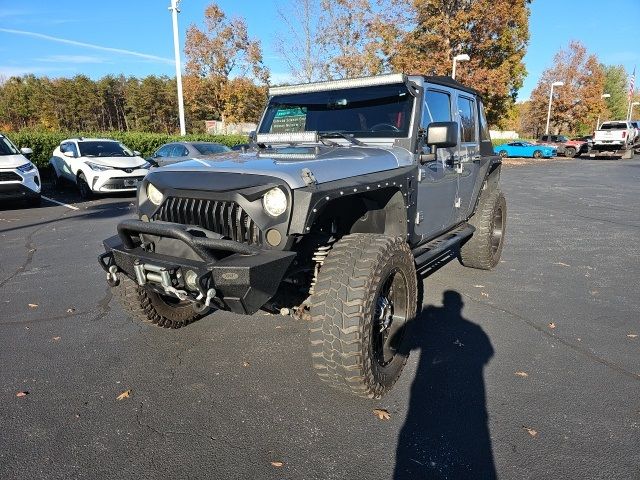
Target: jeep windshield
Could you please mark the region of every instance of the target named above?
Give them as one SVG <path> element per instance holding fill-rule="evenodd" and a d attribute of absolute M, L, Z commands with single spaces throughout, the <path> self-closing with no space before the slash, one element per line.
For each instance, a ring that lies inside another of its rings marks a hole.
<path fill-rule="evenodd" d="M 134 156 L 130 150 L 118 142 L 112 141 L 79 141 L 78 144 L 81 156 L 94 157 L 115 157 L 119 156 L 124 157 L 129 157 Z"/>
<path fill-rule="evenodd" d="M 274 96 L 270 100 L 258 133 L 296 133 L 308 131 L 317 131 L 320 135 L 347 134 L 359 137 L 386 137 L 399 138 L 408 136 L 414 102 L 414 98 L 404 84 L 393 84 L 376 86 Z"/>

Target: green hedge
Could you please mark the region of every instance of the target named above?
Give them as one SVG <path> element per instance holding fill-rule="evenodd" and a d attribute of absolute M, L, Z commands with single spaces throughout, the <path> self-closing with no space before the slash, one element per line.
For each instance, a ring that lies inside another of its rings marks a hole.
<path fill-rule="evenodd" d="M 148 157 L 158 148 L 165 143 L 176 141 L 204 141 L 215 142 L 230 146 L 247 142 L 247 137 L 242 135 L 225 135 L 193 134 L 183 137 L 159 133 L 141 132 L 123 132 L 119 131 L 103 132 L 87 132 L 73 133 L 24 130 L 19 132 L 6 135 L 19 147 L 30 147 L 34 152 L 31 160 L 39 167 L 46 167 L 54 149 L 65 139 L 75 137 L 92 137 L 116 139 L 131 149 L 141 152 L 143 157 Z"/>

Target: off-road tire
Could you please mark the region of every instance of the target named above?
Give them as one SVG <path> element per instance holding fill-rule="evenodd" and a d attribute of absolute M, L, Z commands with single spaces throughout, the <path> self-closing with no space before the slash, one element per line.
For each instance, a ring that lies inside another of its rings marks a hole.
<path fill-rule="evenodd" d="M 84 174 L 80 173 L 77 178 L 77 184 L 81 198 L 87 200 L 93 198 L 93 193 L 88 183 Z"/>
<path fill-rule="evenodd" d="M 147 290 L 141 287 L 128 277 L 121 273 L 117 274 L 119 282 L 117 286 L 113 287 L 114 294 L 119 300 L 124 309 L 135 318 L 141 321 L 154 324 L 161 327 L 177 329 L 187 325 L 201 318 L 203 315 L 195 311 L 189 303 L 172 305 L 164 301 L 161 295 Z"/>
<path fill-rule="evenodd" d="M 389 391 L 399 377 L 407 361 L 408 353 L 402 338 L 407 324 L 415 317 L 417 302 L 417 280 L 413 255 L 407 243 L 401 238 L 370 234 L 350 234 L 336 242 L 321 267 L 311 300 L 310 350 L 314 369 L 322 380 L 339 389 L 367 398 L 379 398 Z M 397 331 L 393 337 L 397 349 L 389 362 L 380 362 L 376 350 L 376 335 L 382 335 L 373 328 L 381 326 L 376 318 L 379 296 L 386 283 L 397 274 L 403 283 L 405 291 L 400 288 L 398 298 L 407 298 L 403 308 L 404 320 L 396 324 Z"/>
<path fill-rule="evenodd" d="M 565 157 L 569 158 L 573 158 L 577 155 L 577 151 L 575 148 L 571 147 L 567 147 L 565 150 Z"/>
<path fill-rule="evenodd" d="M 495 267 L 499 262 L 503 248 L 506 223 L 507 207 L 505 197 L 498 188 L 488 188 L 482 191 L 475 215 L 470 219 L 469 223 L 474 226 L 476 230 L 470 239 L 460 248 L 460 261 L 464 266 L 478 269 L 489 270 Z M 499 243 L 495 243 L 496 235 L 499 235 Z"/>
<path fill-rule="evenodd" d="M 533 158 L 539 159 L 542 158 L 542 151 L 538 150 L 535 150 L 533 153 Z"/>

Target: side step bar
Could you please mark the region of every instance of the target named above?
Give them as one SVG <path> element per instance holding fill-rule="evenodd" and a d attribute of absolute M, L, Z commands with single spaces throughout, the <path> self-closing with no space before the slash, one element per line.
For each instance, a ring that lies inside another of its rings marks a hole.
<path fill-rule="evenodd" d="M 444 253 L 457 246 L 467 239 L 472 236 L 475 231 L 475 227 L 466 223 L 465 222 L 452 230 L 428 242 L 413 249 L 416 266 L 416 270 L 419 272 L 427 268 L 430 264 Z"/>

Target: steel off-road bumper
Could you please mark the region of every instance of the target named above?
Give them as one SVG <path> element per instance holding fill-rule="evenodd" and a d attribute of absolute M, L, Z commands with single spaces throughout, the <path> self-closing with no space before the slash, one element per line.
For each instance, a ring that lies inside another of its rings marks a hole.
<path fill-rule="evenodd" d="M 295 257 L 295 253 L 272 250 L 263 250 L 230 240 L 200 236 L 186 225 L 164 222 L 144 222 L 137 220 L 126 220 L 118 224 L 118 234 L 103 241 L 105 253 L 99 256 L 99 264 L 108 272 L 111 284 L 117 282 L 116 273 L 122 272 L 145 288 L 192 302 L 197 309 L 205 306 L 218 306 L 236 313 L 253 314 L 274 296 L 287 269 Z M 143 248 L 140 234 L 174 239 L 191 248 L 200 259 L 195 260 L 156 253 Z"/>

